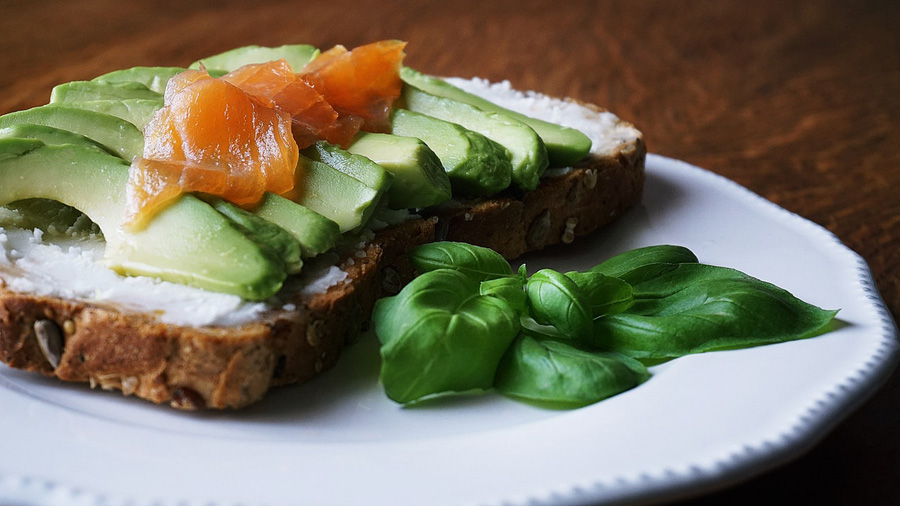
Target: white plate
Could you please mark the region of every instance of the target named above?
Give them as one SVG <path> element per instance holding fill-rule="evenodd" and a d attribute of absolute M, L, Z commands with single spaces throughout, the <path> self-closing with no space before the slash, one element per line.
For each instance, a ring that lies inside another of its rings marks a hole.
<path fill-rule="evenodd" d="M 183 413 L 135 400 L 0 367 L 0 504 L 157 504 L 248 505 L 317 504 L 422 505 L 581 504 L 631 500 L 639 502 L 679 496 L 738 481 L 806 451 L 885 379 L 897 361 L 896 326 L 879 298 L 866 263 L 825 230 L 774 205 L 723 178 L 678 161 L 650 155 L 644 203 L 611 228 L 577 245 L 526 258 L 530 272 L 545 266 L 561 269 L 587 268 L 611 254 L 642 245 L 669 243 L 691 247 L 703 262 L 730 266 L 784 287 L 802 299 L 825 308 L 841 308 L 839 318 L 848 325 L 835 332 L 812 339 L 738 351 L 718 352 L 681 358 L 653 369 L 654 376 L 639 388 L 589 407 L 572 411 L 547 411 L 491 395 L 454 398 L 413 409 L 402 409 L 385 399 L 377 382 L 377 349 L 372 335 L 350 348 L 334 370 L 307 385 L 274 390 L 262 403 L 240 412 Z"/>

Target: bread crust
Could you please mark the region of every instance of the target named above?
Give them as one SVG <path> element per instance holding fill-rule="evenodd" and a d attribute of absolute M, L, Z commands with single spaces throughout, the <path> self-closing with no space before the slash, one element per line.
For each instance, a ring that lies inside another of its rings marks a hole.
<path fill-rule="evenodd" d="M 0 285 L 0 359 L 11 367 L 37 372 L 65 381 L 82 382 L 182 409 L 241 408 L 256 402 L 273 386 L 304 382 L 333 366 L 344 346 L 366 328 L 376 298 L 397 293 L 415 274 L 405 255 L 413 246 L 437 240 L 463 241 L 491 247 L 510 259 L 554 244 L 571 242 L 618 218 L 639 201 L 643 187 L 646 149 L 640 136 L 607 156 L 591 155 L 566 173 L 545 178 L 536 190 L 524 193 L 512 191 L 491 198 L 458 202 L 440 207 L 427 215 L 380 231 L 361 251 L 348 252 L 338 264 L 349 276 L 319 296 L 295 297 L 296 310 L 272 310 L 253 323 L 226 327 L 193 327 L 160 323 L 150 315 L 75 300 L 13 292 Z M 59 343 L 58 359 L 40 347 L 49 340 Z"/>

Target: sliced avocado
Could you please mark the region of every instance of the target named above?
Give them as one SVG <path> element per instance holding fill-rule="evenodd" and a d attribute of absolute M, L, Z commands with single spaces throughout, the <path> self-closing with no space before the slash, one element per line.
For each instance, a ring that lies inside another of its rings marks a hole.
<path fill-rule="evenodd" d="M 508 187 L 511 181 L 512 167 L 507 150 L 500 145 L 481 134 L 467 129 L 459 125 L 422 114 L 398 108 L 392 111 L 391 124 L 393 134 L 418 138 L 427 144 L 439 158 L 449 178 L 454 195 L 475 196 L 492 195 Z"/>
<path fill-rule="evenodd" d="M 257 243 L 270 249 L 276 258 L 282 262 L 287 273 L 292 274 L 300 272 L 303 265 L 300 244 L 294 236 L 279 226 L 267 220 L 222 199 L 217 198 L 209 202 L 214 208 L 235 224 L 242 228 L 245 234 Z"/>
<path fill-rule="evenodd" d="M 43 142 L 37 139 L 29 138 L 2 138 L 0 141 L 0 162 L 9 158 L 14 158 L 41 147 L 45 145 Z"/>
<path fill-rule="evenodd" d="M 356 179 L 341 172 L 326 164 L 313 160 L 301 155 L 298 163 L 294 188 L 281 196 L 302 205 L 335 222 L 339 225 L 341 233 L 360 229 L 368 220 L 376 208 L 375 204 L 379 197 L 379 191 L 368 186 Z"/>
<path fill-rule="evenodd" d="M 137 82 L 115 83 L 103 83 L 92 81 L 75 81 L 55 86 L 51 93 L 50 103 L 64 103 L 103 100 L 146 99 L 161 99 L 162 95 Z"/>
<path fill-rule="evenodd" d="M 407 83 L 431 94 L 463 102 L 485 110 L 504 114 L 522 122 L 534 129 L 546 146 L 549 159 L 550 167 L 569 167 L 588 154 L 592 143 L 589 137 L 577 130 L 530 117 L 517 112 L 506 109 L 476 95 L 472 94 L 452 85 L 441 79 L 423 74 L 405 66 L 401 71 L 401 78 Z"/>
<path fill-rule="evenodd" d="M 282 59 L 286 60 L 294 72 L 298 72 L 308 63 L 319 55 L 319 50 L 313 46 L 300 44 L 275 47 L 265 47 L 253 45 L 237 48 L 205 58 L 199 60 L 191 64 L 190 68 L 199 69 L 201 63 L 208 69 L 231 71 L 248 64 L 262 63 Z"/>
<path fill-rule="evenodd" d="M 257 216 L 277 225 L 292 235 L 300 245 L 302 256 L 308 258 L 326 252 L 336 245 L 341 233 L 340 228 L 337 223 L 306 207 L 273 193 L 266 193 L 262 201 L 252 212 Z"/>
<path fill-rule="evenodd" d="M 235 294 L 248 299 L 264 299 L 277 292 L 286 276 L 285 271 L 266 249 L 247 237 L 242 230 L 208 204 L 190 195 L 184 195 L 154 217 L 145 228 L 137 232 L 126 232 L 122 226 L 125 207 L 125 189 L 128 178 L 129 164 L 121 159 L 71 145 L 49 146 L 45 145 L 22 152 L 23 143 L 41 142 L 31 139 L 0 139 L 0 205 L 24 199 L 41 198 L 56 200 L 84 212 L 101 228 L 106 240 L 105 261 L 110 268 L 127 275 L 144 275 L 215 291 Z M 18 156 L 6 156 L 19 152 Z"/>
<path fill-rule="evenodd" d="M 25 124 L 18 124 L 0 129 L 0 138 L 11 138 L 36 139 L 48 145 L 73 144 L 83 148 L 97 151 L 102 153 L 116 155 L 101 144 L 83 135 L 56 128 L 43 125 Z"/>
<path fill-rule="evenodd" d="M 532 190 L 538 185 L 540 177 L 548 165 L 546 148 L 534 130 L 523 123 L 499 113 L 484 111 L 474 106 L 450 99 L 436 96 L 407 84 L 403 88 L 402 96 L 407 109 L 458 124 L 468 129 L 482 134 L 500 144 L 509 151 L 512 165 L 512 181 L 525 190 Z"/>
<path fill-rule="evenodd" d="M 366 157 L 355 154 L 324 141 L 320 141 L 303 150 L 302 154 L 310 159 L 322 162 L 356 179 L 379 192 L 379 198 L 387 192 L 392 183 L 393 175 L 384 168 Z"/>
<path fill-rule="evenodd" d="M 163 101 L 161 97 L 157 99 L 137 99 L 115 100 L 98 100 L 66 103 L 65 106 L 75 108 L 88 110 L 110 115 L 119 118 L 132 124 L 141 131 L 143 130 L 150 121 L 157 110 L 163 107 Z"/>
<path fill-rule="evenodd" d="M 111 115 L 64 105 L 45 105 L 0 116 L 0 128 L 23 124 L 32 124 L 48 126 L 83 135 L 101 144 L 108 149 L 130 162 L 133 158 L 142 154 L 144 141 L 141 131 L 131 123 Z"/>
<path fill-rule="evenodd" d="M 125 83 L 134 82 L 142 84 L 149 89 L 158 93 L 164 93 L 168 80 L 175 75 L 187 69 L 180 67 L 134 67 L 132 68 L 113 71 L 94 78 L 93 82 L 114 84 L 115 83 Z"/>
<path fill-rule="evenodd" d="M 97 234 L 101 232 L 98 226 L 94 223 L 83 213 L 72 207 L 54 200 L 35 198 L 21 200 L 8 204 L 4 208 L 16 211 L 15 219 L 11 224 L 16 227 L 33 229 L 38 228 L 43 231 L 45 237 L 62 236 L 73 236 L 77 234 Z"/>
<path fill-rule="evenodd" d="M 377 133 L 361 132 L 347 150 L 351 153 L 361 155 L 375 162 L 393 175 L 393 181 L 388 190 L 388 207 L 392 209 L 423 208 L 439 204 L 450 199 L 451 189 L 449 180 L 436 154 L 423 142 L 417 138 Z"/>

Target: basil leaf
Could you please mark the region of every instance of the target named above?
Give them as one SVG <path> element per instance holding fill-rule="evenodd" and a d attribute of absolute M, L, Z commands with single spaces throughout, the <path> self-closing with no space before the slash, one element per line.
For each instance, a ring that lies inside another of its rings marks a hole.
<path fill-rule="evenodd" d="M 481 282 L 479 289 L 480 295 L 497 297 L 508 303 L 511 307 L 523 315 L 527 310 L 527 297 L 524 288 L 524 281 L 517 276 L 513 277 L 498 278 Z"/>
<path fill-rule="evenodd" d="M 595 272 L 570 272 L 565 275 L 573 280 L 584 293 L 593 318 L 619 313 L 630 307 L 633 302 L 633 290 L 630 284 L 620 279 Z"/>
<path fill-rule="evenodd" d="M 512 275 L 512 270 L 507 260 L 494 250 L 465 243 L 445 241 L 421 245 L 412 249 L 409 254 L 409 258 L 419 273 L 429 272 L 438 269 L 454 269 L 464 274 L 470 279 L 477 282 Z"/>
<path fill-rule="evenodd" d="M 526 292 L 531 313 L 537 323 L 551 325 L 564 335 L 575 340 L 581 340 L 592 332 L 592 316 L 590 308 L 585 296 L 576 283 L 561 273 L 548 269 L 542 269 L 531 276 L 526 285 Z"/>
<path fill-rule="evenodd" d="M 519 266 L 517 273 L 517 276 L 522 280 L 523 286 L 526 281 L 528 279 L 526 263 L 525 265 L 524 263 Z"/>
<path fill-rule="evenodd" d="M 552 340 L 540 340 L 523 333 L 515 341 L 504 356 L 497 371 L 494 387 L 503 394 L 534 401 L 574 406 L 588 405 L 635 387 L 650 377 L 649 371 L 643 364 L 629 357 L 615 353 L 595 353 L 584 351 L 564 343 Z"/>
<path fill-rule="evenodd" d="M 636 269 L 649 264 L 662 263 L 670 264 L 691 263 L 697 263 L 698 259 L 690 250 L 682 246 L 670 245 L 658 245 L 639 248 L 625 252 L 610 258 L 589 270 L 610 276 L 621 278 L 633 284 L 641 280 L 628 275 Z"/>
<path fill-rule="evenodd" d="M 655 275 L 633 286 L 635 303 L 625 312 L 596 320 L 591 340 L 593 345 L 639 358 L 662 359 L 721 349 L 740 348 L 806 338 L 821 332 L 833 319 L 837 311 L 824 310 L 804 302 L 782 289 L 732 269 L 700 264 L 652 264 L 641 268 Z"/>
<path fill-rule="evenodd" d="M 396 296 L 380 299 L 375 306 L 373 316 L 376 333 L 381 343 L 381 379 L 388 397 L 399 403 L 409 403 L 430 395 L 446 392 L 490 388 L 500 359 L 520 329 L 518 314 L 501 298 L 479 295 L 479 285 L 458 271 L 441 269 L 419 275 Z"/>

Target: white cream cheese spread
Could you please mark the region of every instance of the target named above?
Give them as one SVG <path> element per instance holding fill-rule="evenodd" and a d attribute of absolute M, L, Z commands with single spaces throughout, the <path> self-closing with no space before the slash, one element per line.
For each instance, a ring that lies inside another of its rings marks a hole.
<path fill-rule="evenodd" d="M 293 305 L 280 300 L 261 302 L 247 301 L 233 295 L 217 293 L 145 277 L 124 277 L 105 267 L 102 261 L 104 245 L 102 239 L 86 235 L 82 237 L 46 240 L 42 231 L 0 226 L 0 285 L 12 291 L 81 300 L 140 312 L 156 314 L 161 322 L 180 325 L 237 325 L 252 321 L 265 311 L 280 308 L 292 309 Z M 593 143 L 591 152 L 597 154 L 611 153 L 621 144 L 631 142 L 641 134 L 609 112 L 593 110 L 573 102 L 560 100 L 537 93 L 515 91 L 507 81 L 493 84 L 478 78 L 470 80 L 450 78 L 452 84 L 517 112 L 580 130 L 590 137 Z M 300 277 L 286 283 L 284 290 L 291 293 L 298 291 L 305 296 L 323 293 L 330 287 L 346 279 L 347 274 L 337 267 L 326 262 L 313 262 Z"/>
<path fill-rule="evenodd" d="M 8 290 L 41 295 L 50 295 L 104 304 L 112 304 L 121 308 L 144 312 L 155 312 L 162 322 L 201 326 L 213 324 L 228 325 L 250 320 L 266 309 L 266 304 L 245 302 L 237 296 L 212 292 L 146 277 L 124 277 L 105 267 L 102 260 L 105 243 L 97 238 L 63 239 L 51 242 L 43 240 L 40 230 L 0 229 L 0 272 Z"/>

